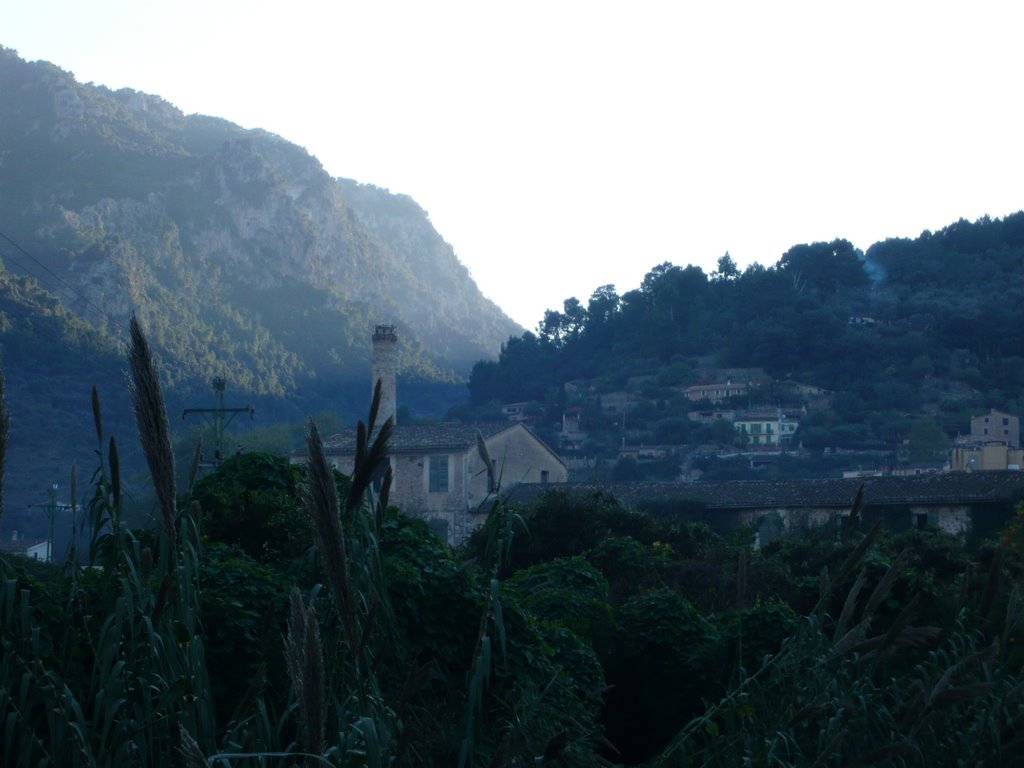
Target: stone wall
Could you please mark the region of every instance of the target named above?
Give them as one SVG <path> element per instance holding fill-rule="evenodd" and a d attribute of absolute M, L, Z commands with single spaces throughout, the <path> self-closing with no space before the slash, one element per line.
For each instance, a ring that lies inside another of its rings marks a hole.
<path fill-rule="evenodd" d="M 437 533 L 453 544 L 459 543 L 476 527 L 483 523 L 494 499 L 485 467 L 478 450 L 474 447 L 466 452 L 441 450 L 428 454 L 399 453 L 390 457 L 393 476 L 390 497 L 393 503 L 405 512 L 426 518 Z M 522 483 L 564 483 L 567 479 L 567 468 L 525 428 L 517 427 L 500 433 L 487 440 L 488 450 L 494 463 L 496 481 L 504 491 Z M 430 491 L 430 464 L 442 457 L 448 457 L 448 492 Z M 333 459 L 334 466 L 343 473 L 352 474 L 354 460 L 350 456 Z"/>

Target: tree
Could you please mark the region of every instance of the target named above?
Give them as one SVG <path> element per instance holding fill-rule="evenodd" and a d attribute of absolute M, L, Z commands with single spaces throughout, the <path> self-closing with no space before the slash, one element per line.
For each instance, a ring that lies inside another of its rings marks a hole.
<path fill-rule="evenodd" d="M 556 310 L 549 310 L 545 310 L 543 319 L 538 326 L 538 330 L 541 340 L 552 344 L 555 346 L 561 346 L 564 339 L 564 333 L 566 320 L 565 316 Z"/>
<path fill-rule="evenodd" d="M 613 284 L 607 284 L 596 288 L 589 300 L 587 309 L 588 323 L 588 329 L 596 325 L 604 325 L 618 312 L 620 300 Z"/>
<path fill-rule="evenodd" d="M 871 283 L 863 264 L 863 255 L 847 240 L 837 239 L 829 243 L 821 242 L 797 245 L 789 249 L 778 262 L 778 269 L 790 277 L 795 291 L 799 293 L 806 289 L 831 297 L 841 289 L 865 288 Z"/>
<path fill-rule="evenodd" d="M 733 280 L 741 274 L 735 262 L 728 251 L 718 259 L 716 271 L 712 273 L 712 279 L 717 281 L 726 280 Z"/>
<path fill-rule="evenodd" d="M 570 297 L 563 302 L 564 318 L 564 325 L 567 337 L 575 339 L 585 326 L 587 318 L 587 311 L 576 297 Z"/>
<path fill-rule="evenodd" d="M 290 464 L 286 458 L 255 452 L 232 456 L 221 463 L 214 472 L 197 482 L 191 498 L 199 502 L 203 517 L 202 532 L 211 540 L 242 548 L 251 556 L 261 561 L 294 558 L 304 553 L 313 544 L 313 533 L 307 515 L 300 509 L 297 490 L 301 474 L 298 467 Z"/>

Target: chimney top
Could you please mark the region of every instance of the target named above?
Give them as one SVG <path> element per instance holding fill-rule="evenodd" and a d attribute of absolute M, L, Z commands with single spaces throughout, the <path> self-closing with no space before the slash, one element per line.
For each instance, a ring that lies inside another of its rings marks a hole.
<path fill-rule="evenodd" d="M 394 325 L 376 325 L 373 337 L 373 353 L 371 387 L 371 393 L 375 390 L 378 380 L 381 385 L 381 397 L 379 406 L 378 415 L 382 423 L 388 418 L 396 419 L 397 415 L 396 371 L 397 365 L 397 336 Z"/>

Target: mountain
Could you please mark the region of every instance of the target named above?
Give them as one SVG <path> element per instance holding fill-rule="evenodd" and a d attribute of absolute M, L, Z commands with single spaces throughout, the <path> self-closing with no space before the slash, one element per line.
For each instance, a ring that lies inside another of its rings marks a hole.
<path fill-rule="evenodd" d="M 0 260 L 0 348 L 13 412 L 26 395 L 34 405 L 76 390 L 88 426 L 89 385 L 94 381 L 121 388 L 117 352 L 132 313 L 137 313 L 158 355 L 170 402 L 176 405 L 204 398 L 213 376 L 225 377 L 230 396 L 260 402 L 261 414 L 294 418 L 329 408 L 350 419 L 366 410 L 371 327 L 382 322 L 399 326 L 403 400 L 420 416 L 441 410 L 465 392 L 459 385 L 476 361 L 496 356 L 502 341 L 522 330 L 482 293 L 422 209 L 411 198 L 350 180 L 332 178 L 308 151 L 262 130 L 246 130 L 219 118 L 185 114 L 157 96 L 78 83 L 73 75 L 45 62 L 23 62 L 14 51 L 0 48 Z M 14 419 L 13 445 L 50 460 L 46 432 L 68 415 L 63 402 L 54 402 L 44 424 L 32 415 Z"/>

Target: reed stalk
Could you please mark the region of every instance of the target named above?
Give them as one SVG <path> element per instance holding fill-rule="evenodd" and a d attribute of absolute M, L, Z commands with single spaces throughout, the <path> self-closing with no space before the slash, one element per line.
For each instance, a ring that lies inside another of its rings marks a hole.
<path fill-rule="evenodd" d="M 174 460 L 165 405 L 151 349 L 137 316 L 133 315 L 130 322 L 130 338 L 128 351 L 129 373 L 129 389 L 140 441 L 150 472 L 154 489 L 160 506 L 164 532 L 167 538 L 169 552 L 175 552 L 175 541 L 176 503 L 174 473 Z M 174 556 L 167 558 L 168 567 L 173 567 Z"/>

